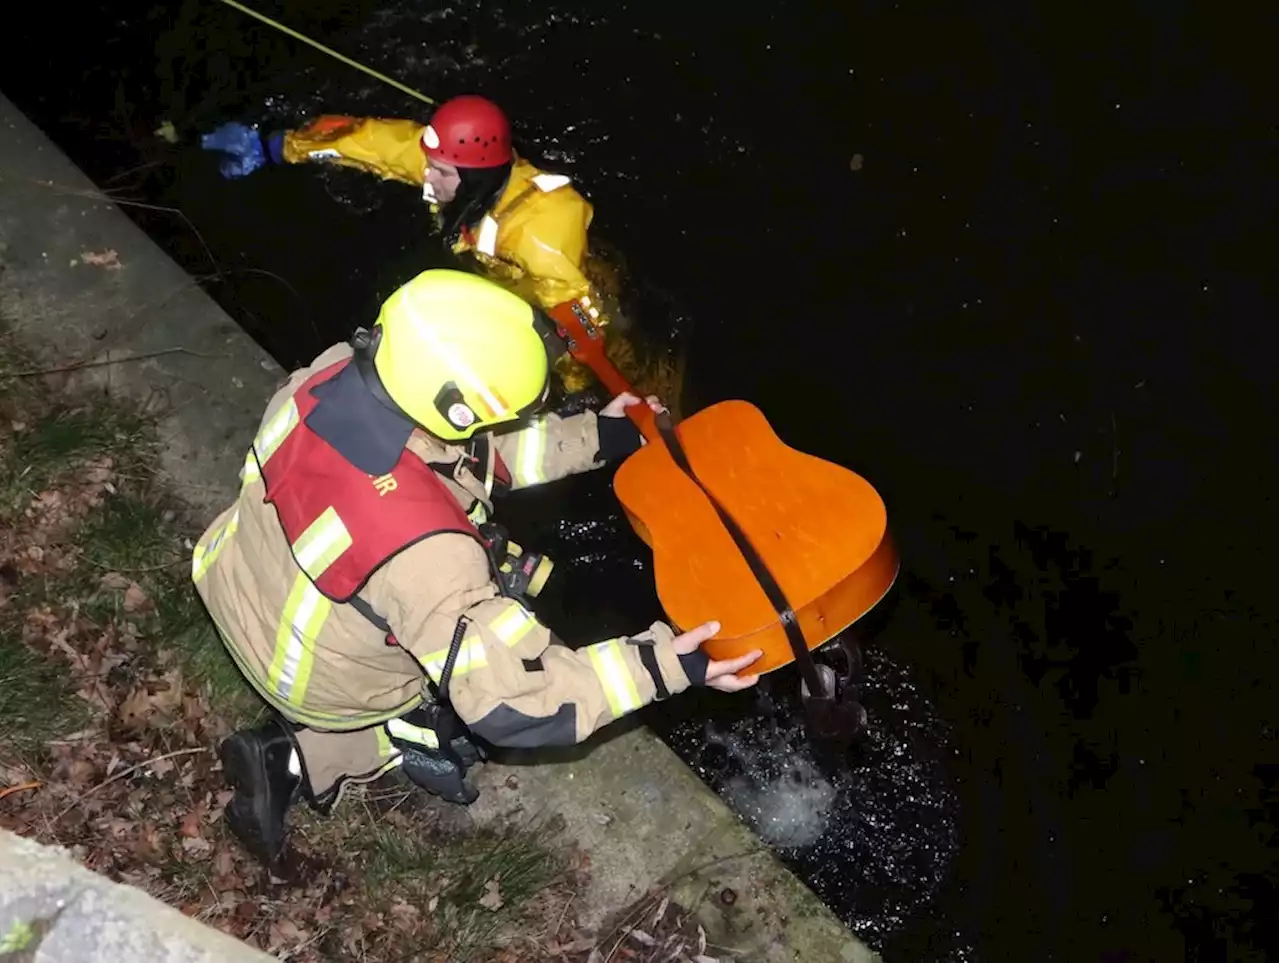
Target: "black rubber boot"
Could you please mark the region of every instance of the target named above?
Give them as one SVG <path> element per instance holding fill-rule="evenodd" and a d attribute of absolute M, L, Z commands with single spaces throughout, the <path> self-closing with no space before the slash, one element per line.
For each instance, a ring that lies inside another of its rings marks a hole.
<path fill-rule="evenodd" d="M 285 816 L 298 793 L 302 780 L 289 772 L 288 763 L 294 743 L 281 722 L 273 720 L 256 729 L 236 732 L 223 741 L 219 750 L 225 777 L 235 794 L 225 811 L 226 820 L 233 833 L 250 852 L 269 867 L 276 863 L 285 847 Z"/>

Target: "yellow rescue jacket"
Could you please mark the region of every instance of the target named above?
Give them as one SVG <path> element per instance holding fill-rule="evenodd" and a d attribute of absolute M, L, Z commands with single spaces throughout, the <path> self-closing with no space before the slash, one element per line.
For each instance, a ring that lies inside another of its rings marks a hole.
<path fill-rule="evenodd" d="M 590 258 L 588 232 L 593 216 L 593 206 L 575 190 L 567 176 L 547 173 L 517 155 L 507 187 L 492 209 L 484 216 L 469 240 L 464 239 L 454 250 L 472 252 L 485 275 L 547 311 L 570 302 L 579 302 L 604 328 L 609 357 L 642 393 L 658 393 L 672 410 L 678 410 L 683 366 L 656 359 L 646 361 L 623 332 L 617 300 L 618 280 L 615 269 L 606 259 Z M 424 189 L 429 162 L 420 145 L 424 125 L 415 121 L 326 115 L 283 135 L 283 158 L 287 163 L 330 162 L 369 173 Z M 555 368 L 568 391 L 580 391 L 592 382 L 591 372 L 566 354 L 556 361 Z"/>
<path fill-rule="evenodd" d="M 528 161 L 517 156 L 506 189 L 469 239 L 461 242 L 455 250 L 472 252 L 490 277 L 546 310 L 584 297 L 598 308 L 601 298 L 592 296 L 592 285 L 585 273 L 589 230 L 594 208 L 574 189 L 568 176 L 542 172 Z M 429 164 L 420 144 L 424 125 L 413 121 L 325 116 L 283 136 L 283 158 L 290 164 L 324 160 L 423 188 Z"/>

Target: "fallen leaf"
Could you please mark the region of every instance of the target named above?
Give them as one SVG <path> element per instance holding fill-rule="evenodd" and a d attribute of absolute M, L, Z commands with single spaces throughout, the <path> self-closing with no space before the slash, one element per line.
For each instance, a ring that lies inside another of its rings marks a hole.
<path fill-rule="evenodd" d="M 171 121 L 166 120 L 153 132 L 156 136 L 171 144 L 176 144 L 178 141 L 178 135 L 175 126 Z"/>
<path fill-rule="evenodd" d="M 101 577 L 99 584 L 100 588 L 107 590 L 117 591 L 126 589 L 131 583 L 129 579 L 119 573 L 113 572 L 109 572 Z"/>
<path fill-rule="evenodd" d="M 637 929 L 631 929 L 629 936 L 645 946 L 652 946 L 657 942 L 651 935 L 644 931 Z"/>
<path fill-rule="evenodd" d="M 81 257 L 84 263 L 102 267 L 109 270 L 118 270 L 123 267 L 118 260 L 118 252 L 113 249 L 107 249 L 101 252 L 82 252 Z"/>
<path fill-rule="evenodd" d="M 130 582 L 125 590 L 123 603 L 123 607 L 126 612 L 132 613 L 142 611 L 151 604 L 150 599 L 142 589 L 137 582 Z"/>
<path fill-rule="evenodd" d="M 217 875 L 226 876 L 233 873 L 235 866 L 235 858 L 229 850 L 223 849 L 215 857 L 213 863 L 213 870 Z"/>
<path fill-rule="evenodd" d="M 138 729 L 144 727 L 153 712 L 152 698 L 148 693 L 145 686 L 138 686 L 121 702 L 117 714 L 119 721 L 127 729 Z"/>
<path fill-rule="evenodd" d="M 196 855 L 206 854 L 212 851 L 212 844 L 202 837 L 196 837 L 194 838 L 185 838 L 182 842 L 182 848 L 187 854 Z"/>
<path fill-rule="evenodd" d="M 491 911 L 496 911 L 502 908 L 504 904 L 501 894 L 499 881 L 496 877 L 485 883 L 485 890 L 484 894 L 478 901 L 479 905 Z"/>
<path fill-rule="evenodd" d="M 389 911 L 393 923 L 406 932 L 411 930 L 416 926 L 418 914 L 418 908 L 401 899 L 397 899 L 392 905 Z"/>
<path fill-rule="evenodd" d="M 293 922 L 285 917 L 273 922 L 270 928 L 270 942 L 274 947 L 278 948 L 286 944 L 291 944 L 299 942 L 303 935 L 301 929 Z"/>
<path fill-rule="evenodd" d="M 186 837 L 200 837 L 201 833 L 201 824 L 204 814 L 203 807 L 198 807 L 184 814 L 180 822 L 180 833 Z"/>
<path fill-rule="evenodd" d="M 101 484 L 109 481 L 114 473 L 114 460 L 109 457 L 102 457 L 89 462 L 85 466 L 83 474 L 85 481 L 94 484 Z"/>
<path fill-rule="evenodd" d="M 77 758 L 71 761 L 67 768 L 67 777 L 73 783 L 79 786 L 86 786 L 95 779 L 96 768 L 91 761 Z"/>
<path fill-rule="evenodd" d="M 596 945 L 596 941 L 592 938 L 582 937 L 566 943 L 553 943 L 547 948 L 551 954 L 562 954 L 577 953 L 590 950 Z"/>
<path fill-rule="evenodd" d="M 653 918 L 654 922 L 659 922 L 663 920 L 670 903 L 669 897 L 664 896 Z"/>
<path fill-rule="evenodd" d="M 214 886 L 220 907 L 233 910 L 243 902 L 247 900 L 247 895 L 242 889 L 232 886 L 225 889 L 215 881 Z"/>
<path fill-rule="evenodd" d="M 166 684 L 164 688 L 158 688 L 152 696 L 152 703 L 155 709 L 169 713 L 180 707 L 183 701 L 184 695 L 182 672 L 180 668 L 174 668 L 162 675 L 162 681 Z"/>

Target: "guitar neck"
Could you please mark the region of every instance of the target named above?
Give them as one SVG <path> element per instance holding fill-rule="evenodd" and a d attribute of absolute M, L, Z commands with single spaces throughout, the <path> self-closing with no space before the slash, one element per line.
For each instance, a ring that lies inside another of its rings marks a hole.
<path fill-rule="evenodd" d="M 603 333 L 601 329 L 567 305 L 561 305 L 549 313 L 558 326 L 570 355 L 577 361 L 589 367 L 612 397 L 627 392 L 643 398 L 611 361 L 605 352 Z M 652 409 L 643 402 L 627 407 L 626 414 L 647 441 L 656 441 L 659 436 Z"/>

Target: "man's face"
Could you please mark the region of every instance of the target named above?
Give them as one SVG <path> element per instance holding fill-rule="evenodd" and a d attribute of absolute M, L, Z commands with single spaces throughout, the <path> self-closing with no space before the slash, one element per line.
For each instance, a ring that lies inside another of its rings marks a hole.
<path fill-rule="evenodd" d="M 440 204 L 447 204 L 455 198 L 460 185 L 460 176 L 457 167 L 444 161 L 432 161 L 428 168 L 426 181 L 430 197 Z"/>

